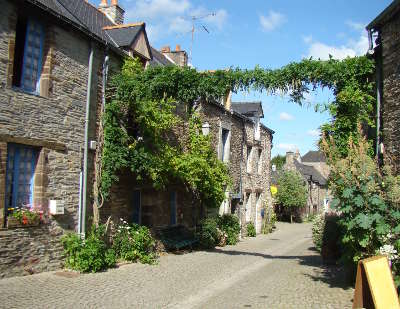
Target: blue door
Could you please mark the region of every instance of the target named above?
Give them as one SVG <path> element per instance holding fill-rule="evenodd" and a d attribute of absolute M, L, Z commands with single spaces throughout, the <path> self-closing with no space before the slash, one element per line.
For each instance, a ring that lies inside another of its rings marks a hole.
<path fill-rule="evenodd" d="M 142 223 L 141 222 L 141 194 L 140 190 L 135 190 L 133 191 L 132 202 L 132 222 L 138 224 Z"/>
<path fill-rule="evenodd" d="M 33 203 L 33 196 L 34 174 L 39 152 L 37 148 L 18 144 L 9 143 L 7 149 L 6 187 L 5 201 L 6 215 L 12 212 L 15 208 L 30 207 Z"/>
<path fill-rule="evenodd" d="M 177 223 L 177 213 L 176 196 L 176 192 L 174 191 L 170 193 L 170 225 L 176 225 Z"/>

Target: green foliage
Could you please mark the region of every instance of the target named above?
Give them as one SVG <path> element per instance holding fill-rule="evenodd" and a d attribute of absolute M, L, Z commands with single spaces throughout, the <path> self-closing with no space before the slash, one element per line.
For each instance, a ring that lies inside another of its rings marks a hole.
<path fill-rule="evenodd" d="M 204 248 L 211 249 L 209 248 L 214 248 L 219 242 L 221 237 L 216 218 L 205 218 L 200 224 L 200 229 L 197 235 L 200 245 Z"/>
<path fill-rule="evenodd" d="M 312 236 L 313 242 L 316 248 L 321 253 L 323 234 L 324 236 L 325 222 L 325 215 L 323 214 L 318 214 L 314 219 L 312 222 Z"/>
<path fill-rule="evenodd" d="M 277 170 L 281 170 L 286 162 L 286 157 L 283 155 L 279 155 L 279 154 L 277 155 L 271 159 L 271 166 L 274 165 L 275 165 Z"/>
<path fill-rule="evenodd" d="M 116 262 L 116 258 L 114 250 L 107 247 L 105 240 L 104 226 L 100 226 L 99 228 L 92 228 L 86 239 L 82 239 L 76 234 L 71 233 L 66 235 L 62 238 L 62 243 L 64 248 L 64 252 L 66 256 L 66 266 L 72 269 L 84 272 L 96 272 L 115 266 Z"/>
<path fill-rule="evenodd" d="M 250 237 L 256 237 L 256 232 L 254 224 L 251 222 L 250 221 L 247 225 L 247 236 Z"/>
<path fill-rule="evenodd" d="M 103 197 L 107 198 L 112 184 L 118 180 L 118 173 L 122 170 L 129 170 L 135 173 L 138 181 L 150 180 L 154 187 L 159 189 L 164 188 L 170 181 L 183 183 L 193 194 L 209 207 L 216 207 L 223 201 L 225 188 L 230 184 L 227 168 L 223 163 L 219 161 L 211 145 L 210 138 L 202 135 L 201 130 L 201 122 L 195 114 L 191 113 L 178 116 L 177 105 L 184 104 L 191 110 L 190 106 L 196 99 L 191 89 L 185 89 L 191 86 L 191 82 L 185 80 L 198 73 L 194 70 L 175 67 L 143 69 L 138 61 L 127 60 L 120 74 L 116 75 L 111 82 L 104 120 L 104 145 L 102 157 L 102 171 L 101 190 Z M 183 125 L 185 119 L 189 119 L 189 127 Z M 184 134 L 175 133 L 183 128 Z"/>
<path fill-rule="evenodd" d="M 400 237 L 400 177 L 391 176 L 390 168 L 386 167 L 381 171 L 374 160 L 369 156 L 370 146 L 364 138 L 357 136 L 358 144 L 354 143 L 351 138 L 348 144 L 348 154 L 344 157 L 334 142 L 323 141 L 323 146 L 331 167 L 330 186 L 334 199 L 331 204 L 341 213 L 339 222 L 343 235 L 341 240 L 344 252 L 343 261 L 349 264 L 357 263 L 360 259 L 374 255 L 380 252 L 381 248 L 386 247 L 394 248 L 398 244 Z M 393 268 L 397 270 L 398 258 L 392 260 Z"/>
<path fill-rule="evenodd" d="M 288 209 L 292 215 L 296 208 L 300 208 L 305 206 L 307 201 L 307 189 L 304 183 L 303 179 L 299 173 L 295 171 L 283 171 L 280 175 L 277 183 L 278 191 L 276 195 L 276 201 L 284 207 Z"/>
<path fill-rule="evenodd" d="M 205 199 L 208 205 L 217 206 L 223 199 L 223 187 L 229 184 L 226 169 L 216 159 L 209 147 L 209 141 L 201 137 L 197 124 L 191 124 L 190 141 L 171 142 L 172 128 L 181 124 L 181 119 L 177 116 L 176 109 L 181 110 L 187 109 L 191 118 L 193 107 L 198 100 L 220 100 L 230 89 L 235 92 L 241 90 L 265 91 L 269 93 L 288 93 L 294 103 L 302 104 L 305 94 L 319 86 L 333 90 L 335 101 L 315 106 L 317 110 L 329 110 L 333 121 L 321 127 L 326 137 L 331 135 L 342 155 L 347 153 L 347 141 L 350 136 L 356 136 L 356 124 L 360 122 L 373 125 L 372 113 L 374 100 L 374 83 L 369 79 L 374 69 L 373 61 L 363 57 L 354 57 L 340 61 L 332 59 L 325 61 L 305 59 L 297 63 L 291 63 L 279 69 L 274 70 L 257 67 L 252 70 L 233 69 L 202 73 L 188 67 L 183 68 L 175 66 L 153 67 L 143 70 L 139 61 L 127 60 L 120 74 L 113 78 L 109 88 L 104 121 L 104 146 L 102 158 L 102 170 L 101 193 L 107 199 L 112 183 L 118 181 L 118 172 L 127 168 L 137 174 L 138 180 L 145 178 L 151 180 L 156 188 L 163 188 L 170 180 L 183 182 L 198 196 Z M 187 153 L 188 142 L 191 144 Z"/>
<path fill-rule="evenodd" d="M 263 222 L 262 233 L 265 234 L 271 233 L 276 226 L 277 216 L 275 212 L 274 212 L 271 208 L 265 217 L 265 218 Z M 266 206 L 267 210 L 268 209 L 267 207 L 269 206 Z"/>
<path fill-rule="evenodd" d="M 226 244 L 231 245 L 236 245 L 239 240 L 240 229 L 240 225 L 239 218 L 235 215 L 229 214 L 225 214 L 223 215 L 218 217 L 217 223 L 220 230 L 227 235 Z"/>
<path fill-rule="evenodd" d="M 121 223 L 117 226 L 115 234 L 113 238 L 113 243 L 112 247 L 116 254 L 118 258 L 127 261 L 139 261 L 143 263 L 152 264 L 156 262 L 156 256 L 154 250 L 155 246 L 155 242 L 148 228 L 144 226 L 140 226 L 136 224 L 129 224 L 122 220 L 121 219 Z"/>

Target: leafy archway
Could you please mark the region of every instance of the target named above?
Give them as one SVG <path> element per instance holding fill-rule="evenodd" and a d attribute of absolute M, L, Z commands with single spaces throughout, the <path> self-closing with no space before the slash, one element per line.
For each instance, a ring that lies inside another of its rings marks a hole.
<path fill-rule="evenodd" d="M 104 120 L 104 145 L 102 155 L 101 184 L 100 192 L 107 199 L 112 184 L 118 180 L 118 172 L 124 169 L 129 169 L 135 173 L 139 179 L 150 179 L 155 187 L 163 187 L 172 179 L 177 179 L 185 184 L 202 200 L 211 205 L 218 205 L 224 200 L 224 188 L 229 179 L 226 166 L 217 159 L 212 149 L 209 138 L 201 134 L 201 124 L 190 108 L 199 100 L 220 100 L 229 90 L 238 91 L 261 91 L 269 94 L 287 93 L 294 103 L 302 104 L 304 94 L 319 87 L 326 87 L 332 90 L 336 100 L 322 107 L 329 111 L 333 121 L 322 126 L 323 133 L 332 137 L 335 143 L 344 154 L 347 150 L 347 142 L 350 136 L 357 136 L 357 123 L 373 125 L 374 85 L 372 76 L 374 69 L 373 61 L 365 57 L 354 57 L 340 61 L 332 59 L 325 61 L 306 59 L 274 70 L 257 67 L 251 70 L 234 69 L 209 72 L 200 72 L 189 67 L 181 68 L 176 66 L 152 67 L 144 70 L 138 62 L 131 60 L 126 61 L 121 72 L 113 78 L 109 88 Z M 170 134 L 176 126 L 183 125 L 180 117 L 176 115 L 176 107 L 182 104 L 189 106 L 190 125 L 188 137 L 178 143 L 171 143 Z"/>

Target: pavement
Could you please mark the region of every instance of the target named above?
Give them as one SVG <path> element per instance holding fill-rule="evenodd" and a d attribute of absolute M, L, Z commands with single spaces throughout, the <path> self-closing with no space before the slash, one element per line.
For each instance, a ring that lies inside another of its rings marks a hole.
<path fill-rule="evenodd" d="M 104 272 L 93 274 L 80 274 L 62 271 L 44 273 L 30 276 L 9 278 L 0 280 L 1 299 L 0 308 L 351 308 L 354 290 L 345 284 L 343 270 L 337 267 L 328 267 L 323 265 L 320 255 L 313 249 L 310 224 L 296 224 L 278 223 L 277 230 L 270 234 L 245 239 L 235 246 L 228 246 L 211 250 L 161 256 L 157 265 L 129 264 Z"/>

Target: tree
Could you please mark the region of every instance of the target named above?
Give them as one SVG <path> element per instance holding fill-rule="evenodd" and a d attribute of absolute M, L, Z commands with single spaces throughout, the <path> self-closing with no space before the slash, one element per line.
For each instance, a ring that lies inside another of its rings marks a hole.
<path fill-rule="evenodd" d="M 277 170 L 281 170 L 286 161 L 286 157 L 283 155 L 279 155 L 279 154 L 275 156 L 271 159 L 271 165 L 275 165 Z"/>
<path fill-rule="evenodd" d="M 293 216 L 294 210 L 305 206 L 307 201 L 307 189 L 304 183 L 303 179 L 299 173 L 294 171 L 283 171 L 278 179 L 278 191 L 276 197 L 277 202 L 289 210 L 291 222 L 293 221 Z"/>

